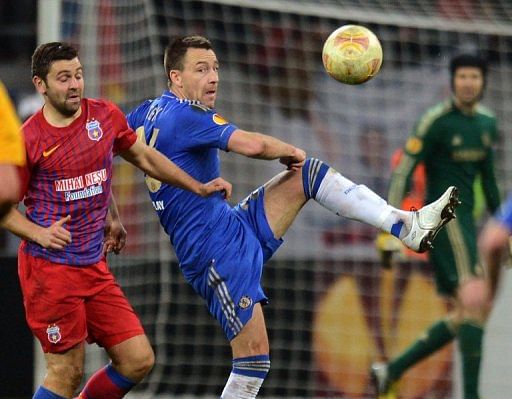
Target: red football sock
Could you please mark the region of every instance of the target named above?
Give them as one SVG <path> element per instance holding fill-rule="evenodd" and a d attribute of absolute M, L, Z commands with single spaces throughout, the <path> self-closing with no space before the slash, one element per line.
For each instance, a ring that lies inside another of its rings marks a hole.
<path fill-rule="evenodd" d="M 126 393 L 130 391 L 136 384 L 120 374 L 110 365 L 109 365 L 97 371 L 88 381 L 78 398 L 81 399 L 120 399 L 124 397 Z"/>

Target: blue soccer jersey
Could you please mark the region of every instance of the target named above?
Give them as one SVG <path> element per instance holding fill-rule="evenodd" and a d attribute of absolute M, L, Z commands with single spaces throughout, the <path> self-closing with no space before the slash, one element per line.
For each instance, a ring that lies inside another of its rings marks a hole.
<path fill-rule="evenodd" d="M 275 238 L 266 218 L 264 208 L 264 189 L 260 187 L 234 208 L 230 207 L 219 192 L 205 199 L 183 190 L 162 183 L 147 177 L 147 184 L 154 207 L 166 232 L 170 237 L 185 277 L 199 295 L 205 300 L 210 311 L 219 322 L 230 340 L 238 334 L 251 317 L 254 304 L 268 301 L 260 284 L 263 265 L 275 252 L 283 241 Z M 237 127 L 229 123 L 214 111 L 195 101 L 180 99 L 167 91 L 160 97 L 142 104 L 128 115 L 129 124 L 147 144 L 155 148 L 196 179 L 205 183 L 219 176 L 220 171 L 218 149 L 227 150 L 228 140 Z"/>
<path fill-rule="evenodd" d="M 180 99 L 167 90 L 157 99 L 146 101 L 128 115 L 128 123 L 147 144 L 157 149 L 185 171 L 199 181 L 205 183 L 220 176 L 219 149 L 226 150 L 228 141 L 236 126 L 227 122 L 219 114 L 195 101 Z M 207 198 L 202 198 L 190 192 L 148 178 L 147 183 L 153 205 L 167 234 L 169 235 L 181 265 L 196 264 L 200 261 L 201 252 L 196 249 L 204 247 L 204 241 L 208 236 L 208 230 L 231 209 L 220 193 Z"/>

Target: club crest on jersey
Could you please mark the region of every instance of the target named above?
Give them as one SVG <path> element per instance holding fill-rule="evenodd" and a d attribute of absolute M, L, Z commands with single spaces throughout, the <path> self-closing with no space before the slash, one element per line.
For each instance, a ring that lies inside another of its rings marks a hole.
<path fill-rule="evenodd" d="M 46 330 L 49 342 L 50 342 L 54 344 L 58 343 L 61 339 L 62 337 L 60 332 L 60 328 L 56 325 L 54 324 L 48 326 L 47 330 Z"/>
<path fill-rule="evenodd" d="M 245 295 L 240 298 L 238 305 L 241 309 L 245 309 L 249 308 L 252 304 L 253 303 L 252 298 L 246 295 Z"/>
<path fill-rule="evenodd" d="M 89 138 L 94 141 L 98 141 L 102 138 L 103 134 L 99 121 L 95 121 L 94 119 L 86 123 L 86 127 L 88 135 Z"/>

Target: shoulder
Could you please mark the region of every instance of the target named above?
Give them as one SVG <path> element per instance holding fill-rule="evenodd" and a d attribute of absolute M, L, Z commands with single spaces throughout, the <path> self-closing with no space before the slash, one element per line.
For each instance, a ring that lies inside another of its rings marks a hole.
<path fill-rule="evenodd" d="M 451 99 L 448 99 L 428 108 L 422 115 L 418 121 L 417 126 L 417 130 L 416 134 L 419 136 L 423 136 L 428 133 L 432 126 L 442 118 L 453 110 L 453 105 Z"/>
<path fill-rule="evenodd" d="M 476 112 L 477 112 L 479 116 L 483 116 L 483 117 L 495 120 L 496 118 L 496 116 L 494 112 L 489 108 L 483 105 L 479 104 L 476 108 Z"/>
<path fill-rule="evenodd" d="M 41 136 L 40 128 L 41 126 L 40 120 L 42 117 L 42 112 L 41 110 L 36 113 L 27 119 L 23 124 L 21 129 L 23 134 L 25 143 L 27 147 L 31 144 L 35 144 L 38 143 Z"/>
<path fill-rule="evenodd" d="M 99 112 L 106 114 L 112 113 L 113 112 L 118 113 L 122 113 L 119 107 L 114 103 L 108 100 L 104 99 L 97 99 L 85 98 L 85 104 L 89 111 L 94 113 Z"/>
<path fill-rule="evenodd" d="M 151 106 L 154 100 L 148 99 L 131 110 L 127 115 L 127 119 L 130 126 L 135 129 L 143 125 L 145 119 L 149 109 Z"/>
<path fill-rule="evenodd" d="M 213 114 L 213 111 L 209 108 L 197 101 L 185 99 L 181 99 L 177 101 L 176 108 L 176 113 L 178 117 L 186 119 L 190 121 L 197 120 L 195 121 L 203 120 L 209 117 L 209 115 Z"/>

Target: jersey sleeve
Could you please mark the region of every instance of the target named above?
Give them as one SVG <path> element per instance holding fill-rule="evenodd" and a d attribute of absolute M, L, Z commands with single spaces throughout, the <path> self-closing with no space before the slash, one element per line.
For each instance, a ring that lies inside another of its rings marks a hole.
<path fill-rule="evenodd" d="M 482 161 L 481 168 L 481 178 L 482 186 L 487 206 L 490 212 L 493 213 L 500 207 L 500 196 L 495 175 L 494 158 L 494 150 L 493 145 L 489 145 L 487 155 L 484 161 Z M 493 121 L 493 128 L 491 132 L 491 138 L 494 143 L 497 141 L 497 135 L 496 118 Z"/>
<path fill-rule="evenodd" d="M 35 121 L 32 119 L 25 123 L 21 129 L 23 139 L 24 139 L 26 146 L 24 151 L 25 163 L 18 167 L 19 177 L 20 181 L 19 200 L 21 201 L 24 199 L 25 195 L 28 190 L 34 165 L 37 164 L 42 152 L 39 142 L 39 135 L 34 132 L 33 128 Z"/>
<path fill-rule="evenodd" d="M 409 182 L 417 164 L 423 160 L 428 152 L 432 144 L 432 136 L 433 126 L 432 119 L 427 113 L 422 116 L 416 124 L 412 133 L 408 139 L 403 149 L 403 155 L 392 174 L 388 195 L 388 203 L 393 206 L 399 208 L 406 193 Z"/>
<path fill-rule="evenodd" d="M 115 130 L 114 149 L 114 153 L 117 154 L 126 150 L 130 148 L 136 141 L 137 137 L 133 129 L 129 126 L 126 118 L 122 112 L 118 107 L 113 104 L 110 104 L 111 108 L 111 113 L 113 125 L 113 129 Z"/>
<path fill-rule="evenodd" d="M 217 113 L 212 110 L 197 104 L 192 104 L 182 111 L 177 120 L 178 130 L 181 126 L 185 131 L 185 135 L 177 135 L 182 138 L 181 145 L 188 149 L 207 147 L 219 148 L 227 152 L 227 145 L 230 137 L 238 127 L 230 123 Z"/>
<path fill-rule="evenodd" d="M 143 125 L 149 108 L 153 100 L 147 100 L 129 112 L 126 117 L 128 122 L 129 127 L 135 131 L 141 126 Z"/>
<path fill-rule="evenodd" d="M 0 81 L 0 163 L 6 163 L 21 166 L 25 163 L 25 152 L 21 132 L 21 125 L 17 116 L 13 105 L 3 84 Z"/>

